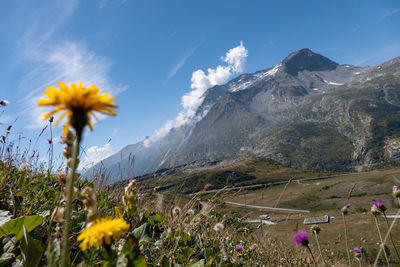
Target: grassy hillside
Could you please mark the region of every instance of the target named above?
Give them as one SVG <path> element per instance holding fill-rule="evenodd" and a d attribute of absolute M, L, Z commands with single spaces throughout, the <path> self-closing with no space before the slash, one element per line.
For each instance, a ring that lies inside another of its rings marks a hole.
<path fill-rule="evenodd" d="M 150 189 L 158 186 L 168 188 L 168 191 L 187 193 L 191 193 L 201 191 L 207 185 L 207 189 L 219 189 L 228 186 L 242 186 L 271 183 L 270 182 L 286 181 L 292 178 L 297 179 L 322 176 L 334 174 L 330 172 L 315 170 L 305 170 L 287 167 L 272 160 L 268 159 L 256 158 L 248 157 L 232 165 L 223 168 L 185 172 L 182 172 L 170 175 L 165 175 L 161 176 L 156 179 L 150 179 L 142 182 L 141 185 L 145 188 Z"/>

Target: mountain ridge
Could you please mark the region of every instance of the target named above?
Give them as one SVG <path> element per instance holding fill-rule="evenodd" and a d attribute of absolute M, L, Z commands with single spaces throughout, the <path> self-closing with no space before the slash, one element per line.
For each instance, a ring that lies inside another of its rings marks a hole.
<path fill-rule="evenodd" d="M 152 172 L 161 168 L 176 166 L 200 159 L 208 159 L 212 160 L 244 156 L 254 156 L 270 158 L 291 166 L 309 168 L 343 169 L 344 170 L 369 168 L 381 160 L 393 162 L 393 155 L 397 155 L 396 148 L 390 152 L 389 147 L 396 147 L 397 138 L 400 134 L 398 129 L 392 129 L 387 134 L 394 137 L 387 144 L 386 132 L 378 148 L 372 149 L 377 133 L 371 134 L 372 122 L 379 126 L 377 111 L 383 116 L 396 115 L 396 106 L 400 101 L 399 85 L 400 75 L 398 71 L 400 64 L 399 57 L 373 67 L 359 67 L 346 64 L 341 65 L 308 49 L 301 49 L 290 54 L 275 66 L 250 74 L 242 74 L 223 85 L 210 87 L 203 96 L 203 101 L 195 114 L 199 119 L 192 124 L 172 129 L 166 136 L 153 140 L 147 144 L 143 141 L 126 147 L 118 153 L 102 161 L 102 165 L 111 173 L 116 174 L 118 165 L 123 167 L 120 177 L 127 174 L 129 157 L 135 154 L 135 173 L 139 175 Z M 375 110 L 367 110 L 358 102 L 362 100 L 377 105 Z M 93 172 L 100 164 L 88 170 Z M 381 98 L 391 101 L 383 103 Z M 389 122 L 390 118 L 383 118 Z M 382 91 L 382 86 L 387 88 Z"/>

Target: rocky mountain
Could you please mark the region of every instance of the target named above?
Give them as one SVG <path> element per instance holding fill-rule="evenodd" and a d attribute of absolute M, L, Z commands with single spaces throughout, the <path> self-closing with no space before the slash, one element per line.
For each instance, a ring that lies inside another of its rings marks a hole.
<path fill-rule="evenodd" d="M 275 66 L 252 74 L 243 74 L 224 85 L 211 87 L 205 94 L 203 102 L 197 111 L 196 121 L 189 125 L 172 129 L 165 137 L 152 140 L 146 140 L 126 147 L 116 154 L 102 161 L 87 172 L 88 175 L 103 166 L 113 177 L 112 181 L 124 179 L 132 168 L 131 159 L 135 156 L 135 174 L 139 175 L 167 167 L 179 165 L 201 159 L 220 159 L 240 157 L 249 155 L 274 159 L 291 166 L 306 168 L 341 169 L 367 169 L 378 165 L 395 163 L 400 156 L 400 57 L 376 66 L 362 68 L 350 65 L 341 65 L 308 49 L 302 49 L 292 53 Z"/>

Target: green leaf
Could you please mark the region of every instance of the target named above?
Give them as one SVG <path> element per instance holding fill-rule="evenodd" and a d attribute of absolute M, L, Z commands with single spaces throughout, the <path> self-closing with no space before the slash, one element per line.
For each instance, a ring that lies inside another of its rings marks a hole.
<path fill-rule="evenodd" d="M 205 266 L 205 262 L 204 259 L 201 259 L 201 260 L 191 265 L 190 267 L 204 267 Z"/>
<path fill-rule="evenodd" d="M 37 227 L 41 225 L 43 221 L 43 217 L 38 215 L 33 215 L 35 216 L 27 216 L 21 217 L 11 220 L 0 226 L 0 238 L 6 235 L 10 234 L 14 234 L 16 235 L 16 239 L 17 241 L 21 239 L 24 235 L 24 231 L 23 227 L 25 227 L 28 233 Z"/>
<path fill-rule="evenodd" d="M 132 236 L 136 242 L 139 246 L 146 243 L 152 243 L 154 242 L 152 238 L 151 237 L 149 226 L 147 223 L 145 223 L 139 227 L 133 230 L 133 231 L 130 236 Z"/>
<path fill-rule="evenodd" d="M 192 254 L 193 251 L 192 248 L 188 247 L 184 247 L 186 248 L 181 248 L 181 250 L 183 254 L 186 258 L 189 258 Z"/>
<path fill-rule="evenodd" d="M 30 237 L 24 225 L 23 227 L 24 237 L 25 238 L 21 239 L 20 246 L 22 254 L 24 266 L 30 267 L 34 267 L 38 266 L 39 263 L 44 249 L 42 245 L 39 241 L 34 239 Z"/>
<path fill-rule="evenodd" d="M 128 262 L 125 266 L 130 267 L 146 267 L 147 265 L 145 257 L 141 254 L 138 246 L 134 239 L 131 237 L 127 239 L 121 252 L 120 258 L 122 254 L 123 255 L 127 258 Z M 121 259 L 121 263 L 122 262 L 126 261 L 123 259 Z"/>
<path fill-rule="evenodd" d="M 187 259 L 183 254 L 179 253 L 175 253 L 175 255 L 179 262 L 185 262 L 186 258 Z"/>
<path fill-rule="evenodd" d="M 171 265 L 169 261 L 168 257 L 167 257 L 164 255 L 161 260 L 160 265 L 163 267 L 170 267 Z"/>

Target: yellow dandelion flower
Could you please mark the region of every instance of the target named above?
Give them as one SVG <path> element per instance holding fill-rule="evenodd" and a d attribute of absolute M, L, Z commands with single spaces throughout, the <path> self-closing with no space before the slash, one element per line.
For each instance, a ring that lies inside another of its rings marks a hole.
<path fill-rule="evenodd" d="M 76 131 L 82 131 L 85 126 L 89 125 L 90 129 L 93 130 L 93 125 L 90 117 L 96 118 L 94 112 L 98 112 L 107 115 L 115 116 L 116 114 L 113 109 L 117 107 L 116 105 L 112 103 L 116 98 L 106 93 L 100 95 L 100 88 L 93 85 L 85 88 L 81 81 L 77 84 L 71 83 L 69 87 L 63 82 L 58 82 L 59 88 L 53 87 L 47 87 L 46 90 L 43 94 L 48 97 L 45 99 L 39 99 L 38 106 L 52 106 L 56 109 L 42 115 L 46 120 L 58 112 L 62 113 L 56 122 L 56 126 L 67 115 L 68 120 L 64 128 L 64 134 L 67 133 L 70 125 L 75 128 Z"/>
<path fill-rule="evenodd" d="M 97 248 L 105 244 L 110 245 L 114 241 L 119 240 L 122 235 L 129 229 L 129 224 L 121 218 L 114 219 L 106 218 L 99 219 L 92 225 L 88 228 L 84 229 L 78 236 L 77 241 L 82 241 L 79 246 L 83 252 L 90 247 L 95 247 Z"/>

